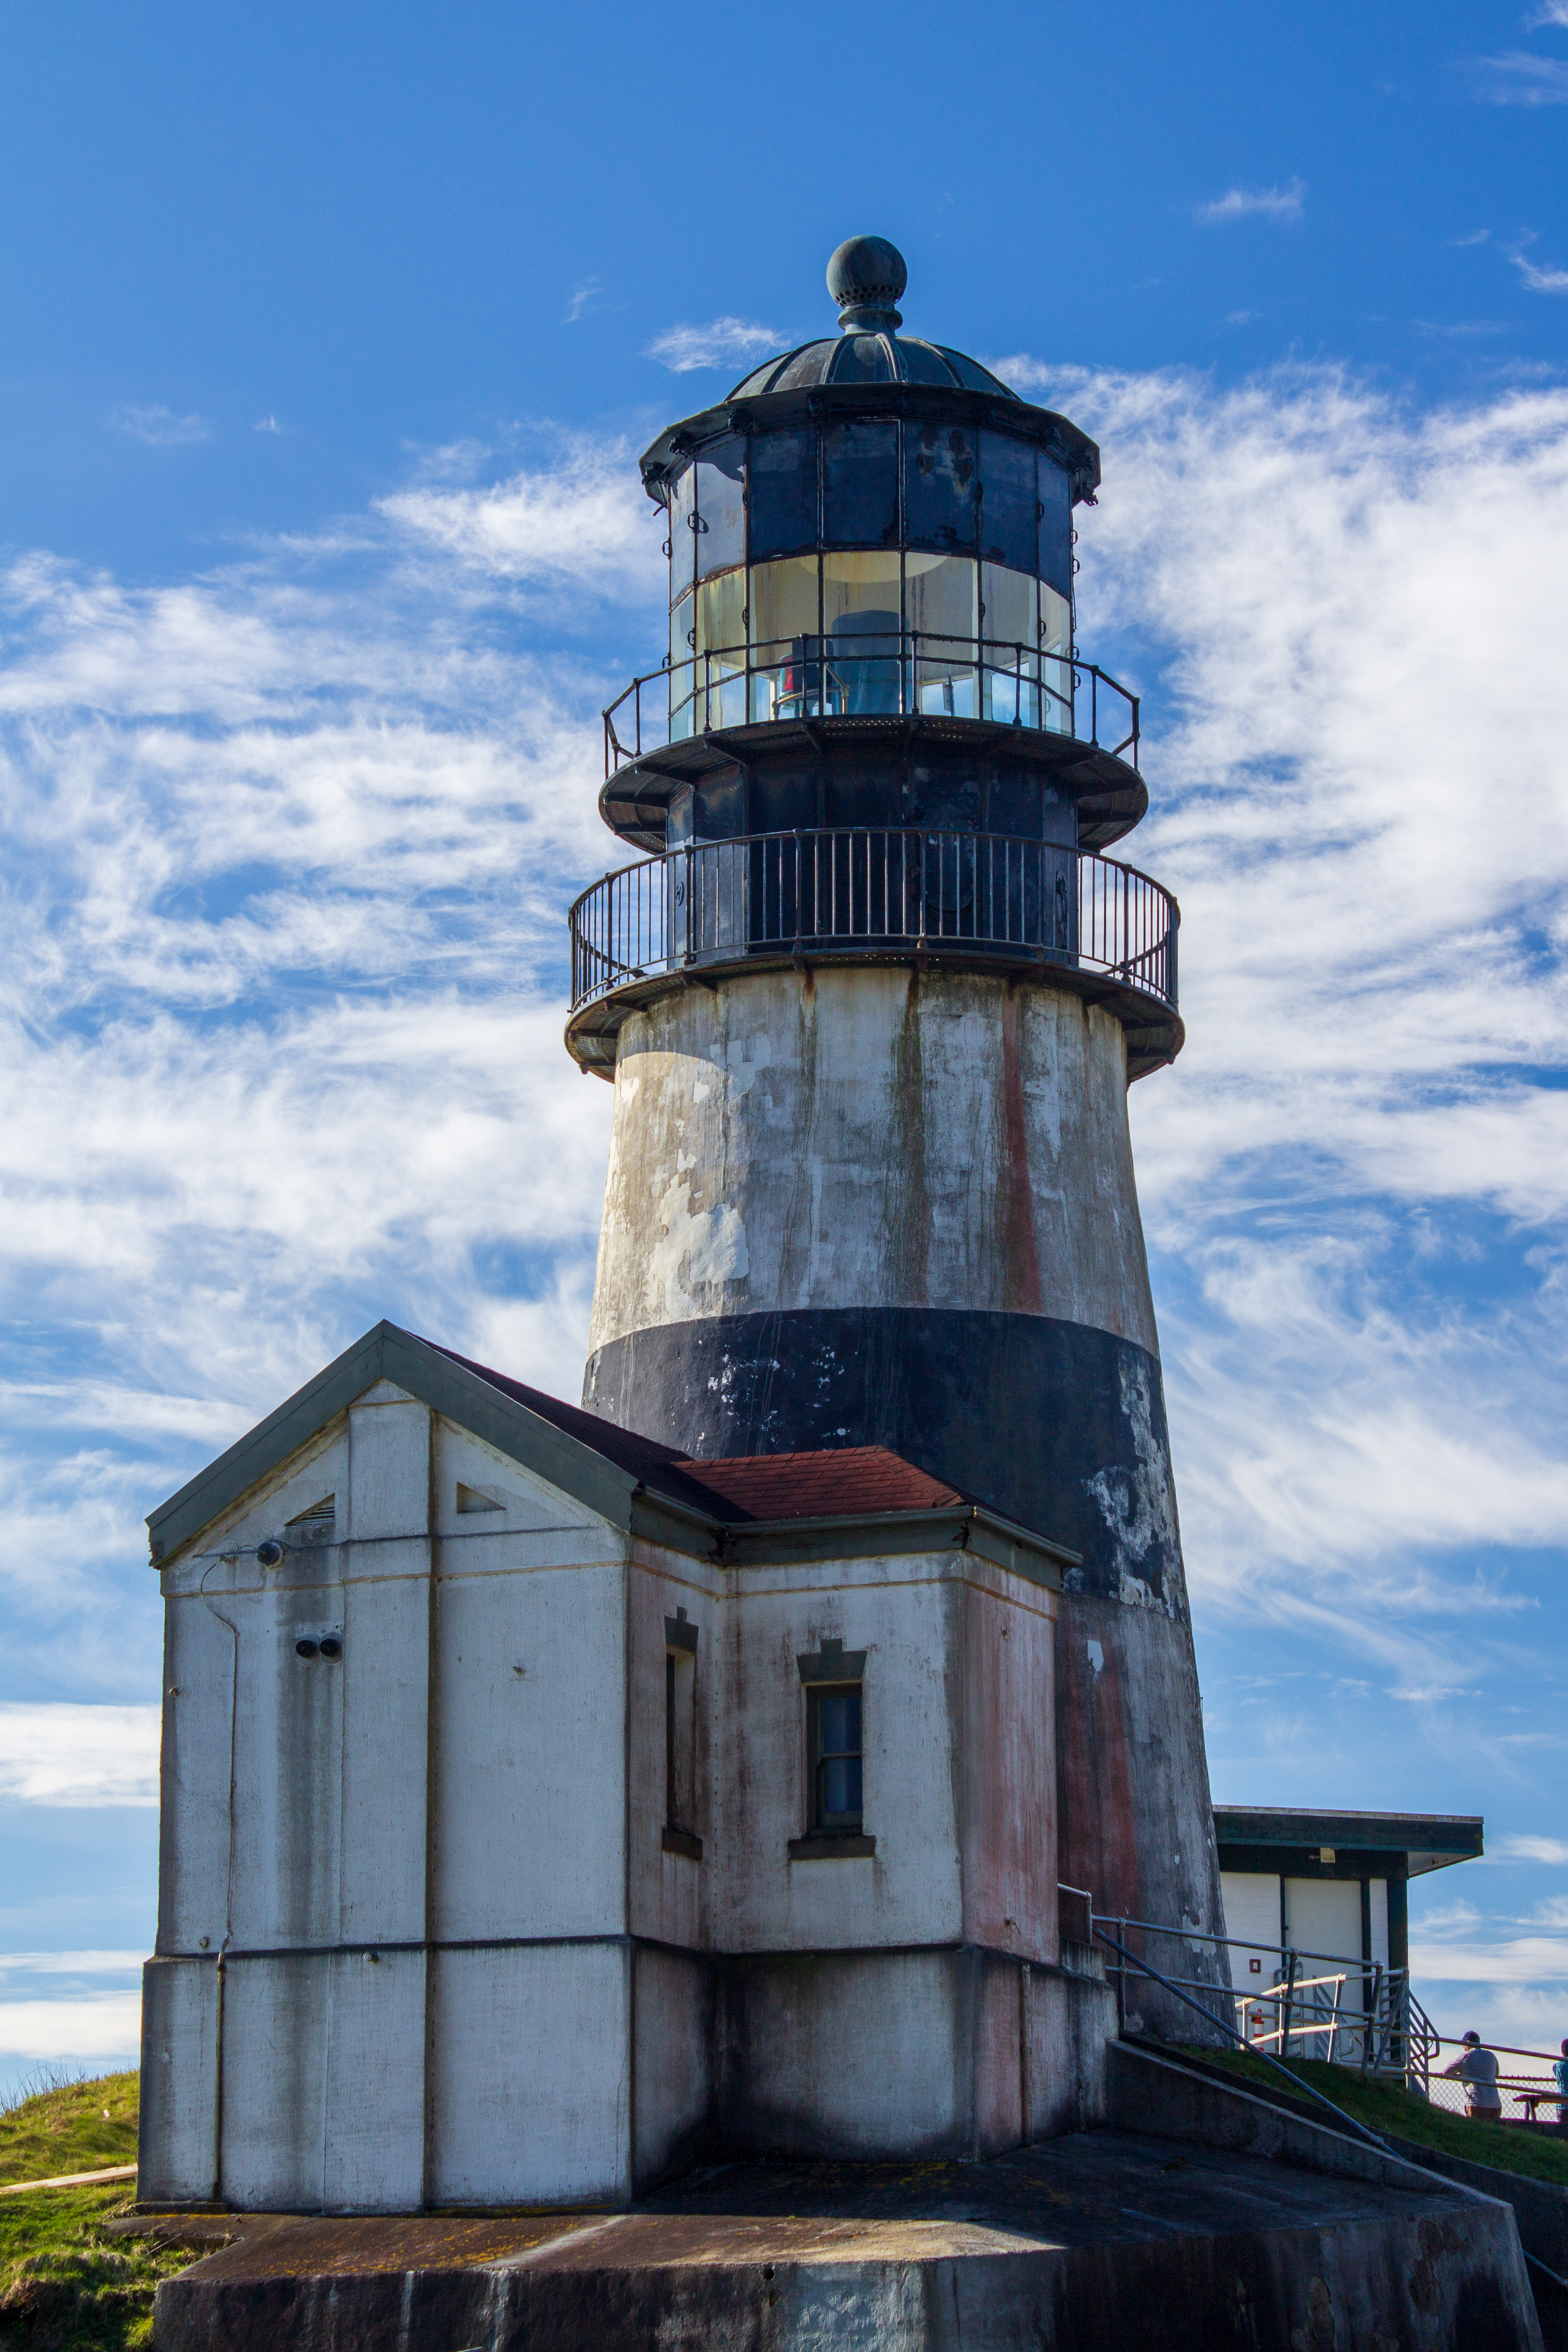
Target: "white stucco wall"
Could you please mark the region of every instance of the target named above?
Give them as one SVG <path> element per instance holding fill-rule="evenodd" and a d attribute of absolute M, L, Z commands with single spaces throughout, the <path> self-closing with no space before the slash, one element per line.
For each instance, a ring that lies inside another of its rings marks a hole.
<path fill-rule="evenodd" d="M 962 1549 L 735 1567 L 635 1538 L 384 1381 L 165 1568 L 167 1661 L 159 1957 L 147 1971 L 148 2190 L 269 2209 L 405 2210 L 427 2203 L 624 2200 L 702 2121 L 723 2055 L 707 1954 L 842 1955 L 815 2021 L 797 2000 L 789 2011 L 814 2054 L 791 2095 L 844 2114 L 853 2145 L 940 2137 L 993 2076 L 1017 2107 L 1019 1996 L 932 1969 L 863 1973 L 888 1948 L 972 1946 L 1049 1964 L 1056 1957 L 1052 1592 Z M 788 1843 L 806 1830 L 805 1700 L 795 1660 L 832 1638 L 864 1653 L 865 1824 L 877 1851 L 865 1860 L 791 1860 Z M 665 1621 L 681 1610 L 696 1631 L 696 1806 L 702 1859 L 665 1850 Z M 331 1496 L 331 1527 L 289 1532 L 282 1566 L 261 1569 L 253 1547 Z M 788 2040 L 770 2022 L 752 2062 L 758 2084 Z M 341 1658 L 300 1657 L 298 1640 L 341 1639 Z M 894 2045 L 923 2053 L 900 2071 Z"/>

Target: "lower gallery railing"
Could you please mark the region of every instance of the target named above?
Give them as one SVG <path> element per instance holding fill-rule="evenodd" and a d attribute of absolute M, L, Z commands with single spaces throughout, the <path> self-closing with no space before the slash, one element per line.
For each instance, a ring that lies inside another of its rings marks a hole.
<path fill-rule="evenodd" d="M 880 953 L 963 949 L 1100 972 L 1175 1010 L 1178 907 L 1169 892 L 1138 870 L 1106 858 L 1042 842 L 990 835 L 935 833 L 913 827 L 836 829 L 763 835 L 688 845 L 611 873 L 584 891 L 571 909 L 574 1010 L 619 987 L 696 964 L 780 952 Z"/>

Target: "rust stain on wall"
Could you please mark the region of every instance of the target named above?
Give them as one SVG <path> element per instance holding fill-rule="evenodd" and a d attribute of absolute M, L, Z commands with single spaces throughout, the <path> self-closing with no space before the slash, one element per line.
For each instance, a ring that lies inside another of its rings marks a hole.
<path fill-rule="evenodd" d="M 1027 1121 L 1025 1104 L 1018 1028 L 1019 990 L 1010 982 L 1004 992 L 1002 1013 L 1003 1076 L 1001 1097 L 1004 1130 L 1002 1172 L 1004 1244 L 1015 1277 L 1016 1305 L 1022 1311 L 1037 1314 L 1044 1311 L 1031 1184 Z"/>

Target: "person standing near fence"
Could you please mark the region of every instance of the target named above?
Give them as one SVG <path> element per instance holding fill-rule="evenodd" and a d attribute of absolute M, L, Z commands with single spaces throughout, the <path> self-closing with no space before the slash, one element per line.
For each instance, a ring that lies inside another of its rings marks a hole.
<path fill-rule="evenodd" d="M 1446 2077 L 1457 2077 L 1464 2083 L 1468 2119 L 1500 2122 L 1502 2110 L 1498 2081 L 1499 2072 L 1496 2055 L 1482 2045 L 1479 2034 L 1471 2029 L 1463 2035 L 1463 2056 L 1444 2070 Z"/>
<path fill-rule="evenodd" d="M 1560 2045 L 1562 2054 L 1553 2063 L 1553 2077 L 1558 2095 L 1559 2123 L 1568 2126 L 1568 2039 L 1564 2039 Z"/>

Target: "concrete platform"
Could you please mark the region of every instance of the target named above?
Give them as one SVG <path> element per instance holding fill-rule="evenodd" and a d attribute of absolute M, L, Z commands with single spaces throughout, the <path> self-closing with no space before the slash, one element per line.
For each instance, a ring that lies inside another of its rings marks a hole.
<path fill-rule="evenodd" d="M 265 2217 L 228 2221 L 235 2240 L 158 2289 L 154 2338 L 159 2352 L 569 2352 L 569 2347 L 657 2346 L 659 2352 L 1538 2352 L 1541 2343 L 1510 2210 L 1414 2174 L 1408 2186 L 1339 2178 L 1254 2155 L 1116 2131 L 1075 2135 L 986 2162 L 892 2166 L 735 2166 L 713 2168 L 623 2213 L 353 2219 Z"/>

